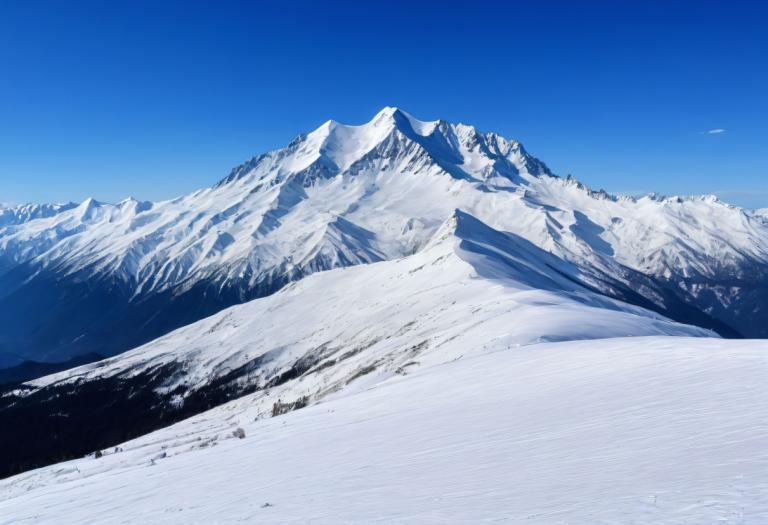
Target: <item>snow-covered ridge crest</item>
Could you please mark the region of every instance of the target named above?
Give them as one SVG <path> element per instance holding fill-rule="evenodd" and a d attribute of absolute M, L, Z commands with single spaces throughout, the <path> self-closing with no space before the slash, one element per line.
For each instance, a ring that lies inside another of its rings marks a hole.
<path fill-rule="evenodd" d="M 717 336 L 712 332 L 676 323 L 653 312 L 604 297 L 592 289 L 579 269 L 513 234 L 498 231 L 458 208 L 419 251 L 404 258 L 318 273 L 290 285 L 271 296 L 238 305 L 116 357 L 35 380 L 28 384 L 28 393 L 44 387 L 116 377 L 129 378 L 159 370 L 173 370 L 157 393 L 177 392 L 179 404 L 192 393 L 224 378 L 239 385 L 246 374 L 248 386 L 268 387 L 292 370 L 300 370 L 325 393 L 347 383 L 360 369 L 375 369 L 385 377 L 417 356 L 422 363 L 439 363 L 482 350 L 485 338 L 510 347 L 546 341 L 653 335 Z M 314 370 L 325 370 L 323 379 L 312 376 Z"/>

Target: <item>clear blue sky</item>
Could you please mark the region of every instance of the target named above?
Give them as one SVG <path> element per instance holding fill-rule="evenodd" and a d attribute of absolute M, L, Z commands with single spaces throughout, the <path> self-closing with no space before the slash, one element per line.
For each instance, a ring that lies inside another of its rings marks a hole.
<path fill-rule="evenodd" d="M 147 199 L 168 198 L 216 182 L 233 166 L 255 154 L 284 145 L 293 137 L 331 118 L 353 124 L 365 122 L 384 105 L 396 105 L 423 119 L 461 121 L 520 140 L 560 175 L 571 173 L 591 186 L 617 192 L 718 193 L 726 200 L 748 206 L 768 205 L 768 2 L 710 1 L 465 2 L 359 1 L 76 2 L 20 0 L 0 4 L 0 202 L 81 200 L 88 196 L 113 202 L 129 195 Z"/>

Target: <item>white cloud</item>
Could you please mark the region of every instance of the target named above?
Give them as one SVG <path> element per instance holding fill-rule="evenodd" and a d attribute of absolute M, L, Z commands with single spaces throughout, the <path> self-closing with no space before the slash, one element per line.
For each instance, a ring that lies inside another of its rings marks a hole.
<path fill-rule="evenodd" d="M 711 129 L 701 133 L 703 134 L 710 135 L 721 134 L 726 132 L 728 130 L 720 128 L 714 128 L 716 129 Z"/>

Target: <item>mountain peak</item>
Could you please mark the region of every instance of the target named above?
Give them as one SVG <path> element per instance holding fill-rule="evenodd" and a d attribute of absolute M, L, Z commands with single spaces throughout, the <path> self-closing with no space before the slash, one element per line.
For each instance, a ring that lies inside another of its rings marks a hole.
<path fill-rule="evenodd" d="M 398 112 L 403 113 L 398 107 L 392 106 L 385 106 L 376 114 L 372 120 L 375 121 L 385 118 L 391 118 Z"/>
<path fill-rule="evenodd" d="M 376 126 L 386 122 L 391 123 L 405 134 L 415 133 L 421 136 L 427 136 L 433 133 L 436 127 L 440 124 L 441 120 L 429 121 L 423 121 L 416 118 L 409 113 L 399 108 L 390 106 L 386 106 L 380 111 L 376 115 L 367 125 L 372 125 Z"/>
<path fill-rule="evenodd" d="M 393 106 L 385 106 L 376 114 L 372 120 L 374 122 L 383 119 L 393 119 L 401 117 L 407 117 L 405 118 L 416 119 L 411 114 L 397 107 Z"/>
<path fill-rule="evenodd" d="M 461 209 L 456 208 L 448 219 L 445 220 L 432 237 L 427 246 L 433 246 L 441 243 L 449 239 L 461 241 L 481 242 L 484 239 L 493 239 L 499 237 L 507 238 L 510 234 L 501 232 L 493 228 L 473 215 Z"/>
<path fill-rule="evenodd" d="M 328 120 L 312 132 L 300 135 L 285 148 L 257 157 L 234 169 L 217 187 L 245 177 L 261 183 L 268 172 L 280 173 L 280 181 L 286 175 L 304 173 L 307 169 L 318 172 L 301 179 L 303 184 L 309 180 L 316 180 L 319 172 L 326 178 L 344 173 L 352 166 L 377 162 L 380 169 L 392 170 L 396 162 L 402 172 L 415 173 L 437 167 L 454 178 L 478 184 L 507 187 L 525 182 L 525 178 L 551 174 L 544 163 L 528 154 L 519 142 L 507 139 L 495 133 L 484 133 L 469 125 L 449 123 L 443 120 L 422 121 L 398 107 L 386 106 L 369 121 L 360 125 L 350 125 Z"/>

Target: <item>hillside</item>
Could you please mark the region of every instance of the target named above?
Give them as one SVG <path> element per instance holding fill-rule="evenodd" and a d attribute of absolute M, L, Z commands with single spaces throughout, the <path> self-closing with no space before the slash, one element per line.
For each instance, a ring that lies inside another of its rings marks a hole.
<path fill-rule="evenodd" d="M 0 482 L 0 513 L 11 524 L 59 524 L 64 516 L 71 522 L 132 523 L 151 517 L 153 523 L 355 523 L 375 521 L 405 523 L 469 523 L 502 519 L 512 523 L 642 524 L 761 523 L 767 521 L 768 459 L 764 442 L 766 432 L 768 348 L 765 343 L 677 337 L 646 337 L 536 344 L 511 349 L 500 346 L 433 366 L 417 365 L 377 383 L 356 379 L 356 386 L 307 408 L 270 418 L 270 406 L 281 395 L 276 392 L 264 403 L 256 393 L 108 451 L 100 459 L 84 458 L 37 470 Z M 244 429 L 244 439 L 232 436 L 236 428 Z"/>

